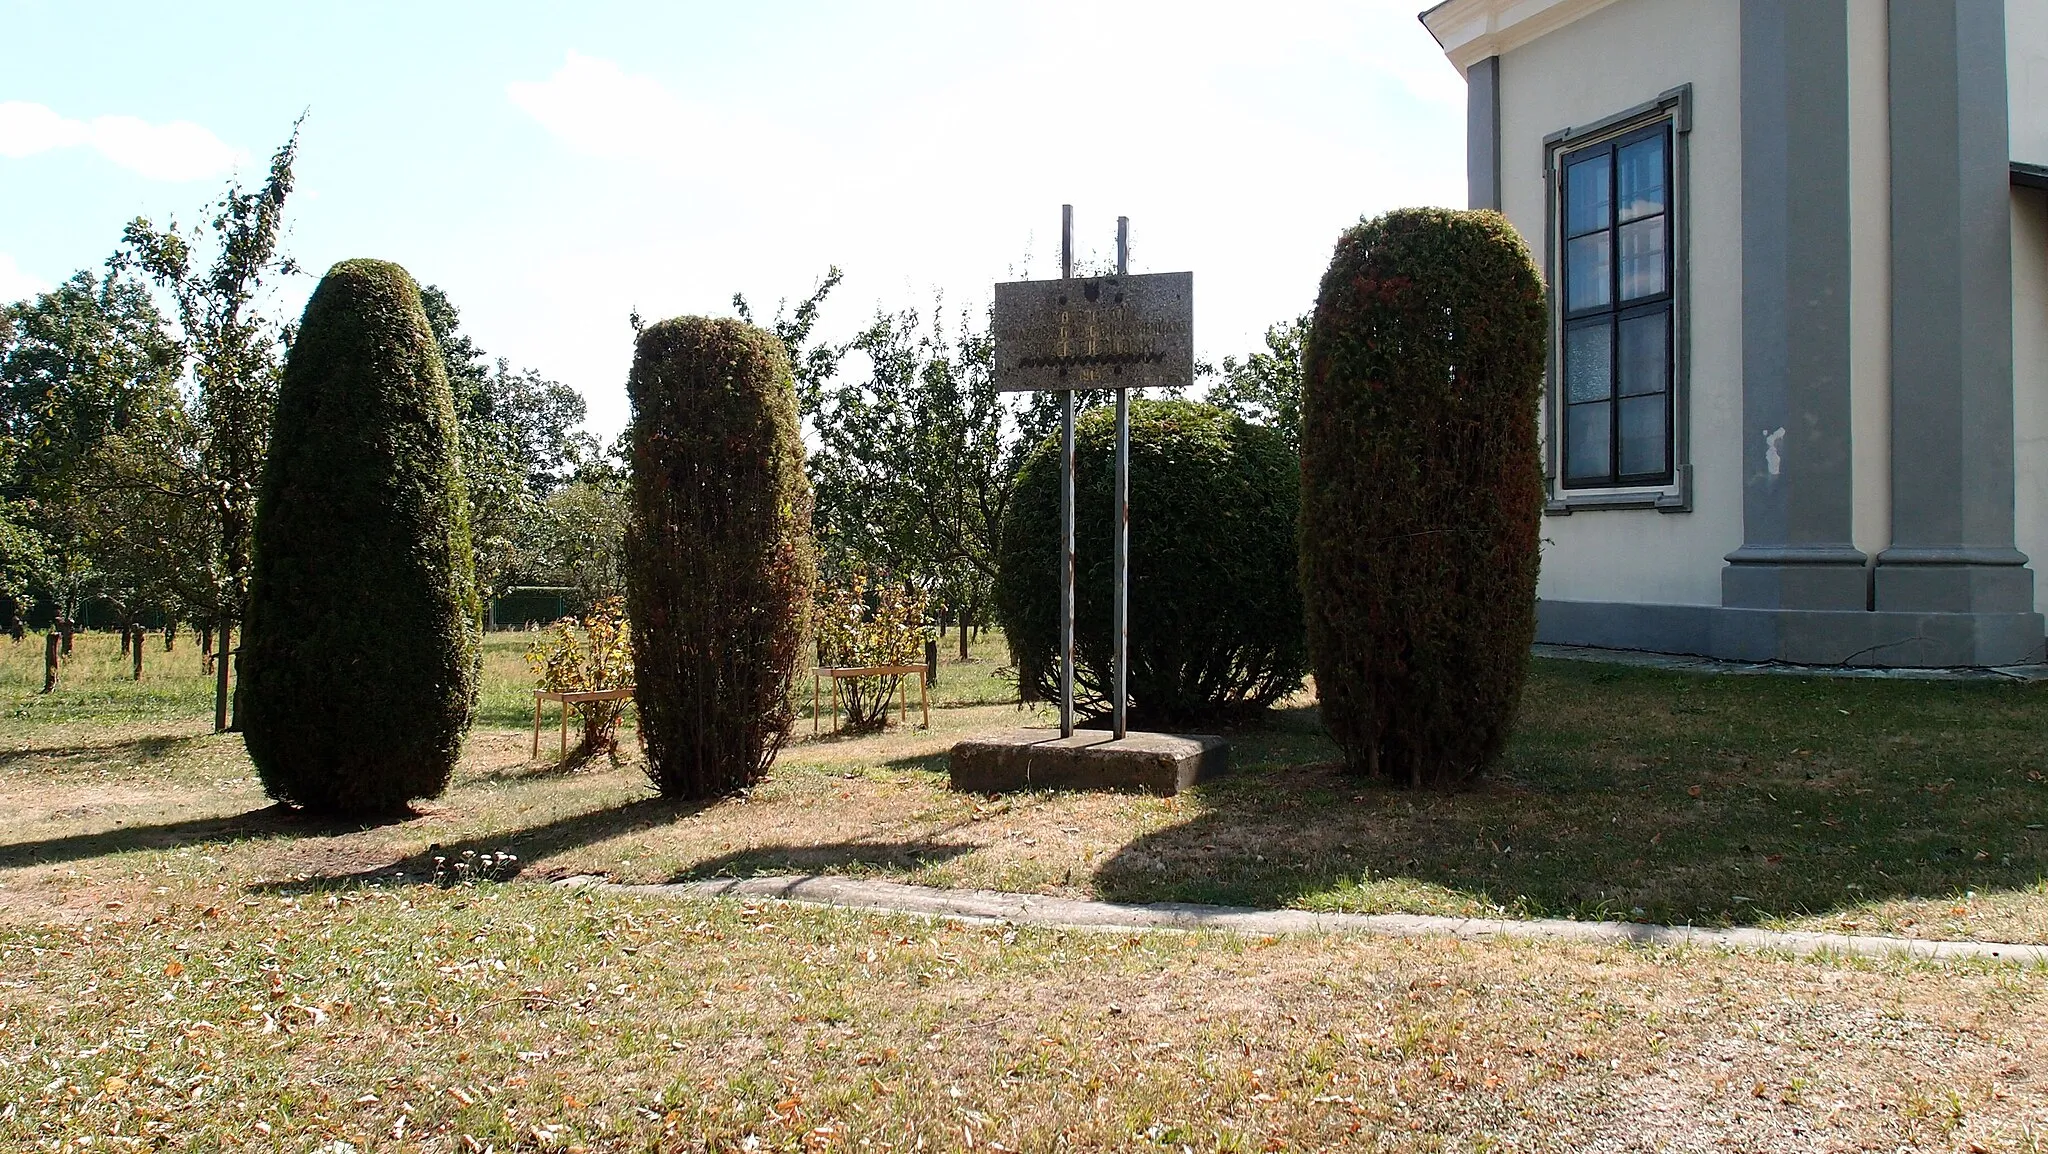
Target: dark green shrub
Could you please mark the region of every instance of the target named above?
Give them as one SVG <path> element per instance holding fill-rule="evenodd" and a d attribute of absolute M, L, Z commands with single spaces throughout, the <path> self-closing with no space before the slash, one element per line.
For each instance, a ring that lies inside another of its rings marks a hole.
<path fill-rule="evenodd" d="M 688 317 L 664 321 L 640 332 L 630 379 L 632 506 L 626 539 L 625 576 L 636 675 L 639 724 L 652 780 L 665 796 L 698 799 L 728 795 L 762 778 L 793 723 L 792 679 L 803 657 L 816 570 L 811 534 L 811 501 L 788 358 L 776 337 L 735 320 Z"/>
<path fill-rule="evenodd" d="M 331 268 L 310 299 L 283 374 L 257 506 L 249 602 L 240 658 L 239 709 L 249 754 L 269 796 L 316 811 L 343 814 L 386 814 L 445 789 L 472 713 L 476 683 L 478 610 L 452 400 L 414 280 L 395 263 L 351 259 Z"/>
<path fill-rule="evenodd" d="M 1134 401 L 1131 406 L 1130 582 L 1130 702 L 1134 717 L 1158 726 L 1221 719 L 1262 709 L 1300 685 L 1305 665 L 1294 531 L 1299 498 L 1298 466 L 1278 433 L 1212 406 L 1182 401 Z M 1056 434 L 1035 448 L 1024 462 L 1001 530 L 995 607 L 1025 682 L 1043 701 L 1058 701 L 1059 440 Z M 1076 711 L 1100 715 L 1108 710 L 1112 654 L 1114 413 L 1107 406 L 1083 413 L 1076 430 Z"/>
<path fill-rule="evenodd" d="M 1406 784 L 1449 786 L 1482 772 L 1501 752 L 1513 722 L 1533 637 L 1543 480 L 1537 432 L 1547 330 L 1543 285 L 1525 247 L 1506 219 L 1493 212 L 1402 210 L 1359 225 L 1342 236 L 1321 287 L 1305 354 L 1302 451 L 1301 567 L 1309 646 L 1324 723 L 1353 769 Z"/>

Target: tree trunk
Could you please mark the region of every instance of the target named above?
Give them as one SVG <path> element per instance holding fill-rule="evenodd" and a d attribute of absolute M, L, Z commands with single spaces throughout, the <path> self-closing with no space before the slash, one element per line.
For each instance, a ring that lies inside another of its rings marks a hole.
<path fill-rule="evenodd" d="M 133 680 L 140 682 L 143 676 L 144 660 L 144 643 L 146 636 L 146 630 L 138 624 L 133 631 L 132 655 L 133 663 Z"/>
<path fill-rule="evenodd" d="M 213 628 L 210 624 L 200 628 L 200 643 L 201 671 L 202 675 L 212 674 L 213 670 L 212 650 Z"/>
<path fill-rule="evenodd" d="M 59 632 L 53 631 L 47 636 L 45 648 L 45 679 L 42 693 L 47 694 L 54 690 L 58 680 L 59 658 L 61 642 Z"/>
<path fill-rule="evenodd" d="M 59 620 L 58 626 L 61 636 L 61 654 L 67 657 L 71 654 L 73 646 L 73 638 L 75 630 L 75 622 L 66 617 Z"/>
<path fill-rule="evenodd" d="M 232 633 L 232 625 L 223 620 L 219 625 L 219 651 L 214 666 L 216 678 L 215 703 L 215 732 L 226 732 L 229 728 L 229 670 Z"/>
<path fill-rule="evenodd" d="M 177 629 L 177 620 L 173 618 L 168 618 L 164 628 L 164 639 L 163 648 L 166 653 L 172 652 L 174 647 L 174 641 Z"/>
<path fill-rule="evenodd" d="M 222 661 L 234 664 L 235 682 L 229 698 L 229 724 L 228 728 L 230 732 L 240 732 L 240 688 L 238 663 L 239 657 L 238 650 L 222 654 Z"/>
<path fill-rule="evenodd" d="M 969 659 L 969 629 L 972 613 L 971 606 L 963 606 L 960 613 L 958 624 L 958 651 L 959 661 L 965 664 Z"/>
<path fill-rule="evenodd" d="M 132 625 L 124 621 L 121 625 L 121 654 L 124 658 L 129 655 L 134 633 L 134 629 Z"/>

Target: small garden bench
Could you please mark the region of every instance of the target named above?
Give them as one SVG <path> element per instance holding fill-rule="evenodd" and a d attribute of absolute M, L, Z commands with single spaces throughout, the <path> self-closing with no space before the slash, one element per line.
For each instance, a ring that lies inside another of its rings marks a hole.
<path fill-rule="evenodd" d="M 534 719 L 531 757 L 537 760 L 542 720 L 543 702 L 553 701 L 560 703 L 560 758 L 566 761 L 568 721 L 573 706 L 588 702 L 631 699 L 636 689 L 632 685 L 612 689 L 589 691 L 565 691 L 535 690 Z"/>
<path fill-rule="evenodd" d="M 841 702 L 840 681 L 851 678 L 896 676 L 902 679 L 914 674 L 919 679 L 924 728 L 930 729 L 928 670 L 924 664 L 836 667 L 816 667 L 814 671 L 813 732 L 818 733 L 822 692 L 820 686 L 824 680 L 831 680 L 834 711 L 833 733 L 838 733 Z M 902 720 L 907 724 L 907 682 L 898 681 Z"/>

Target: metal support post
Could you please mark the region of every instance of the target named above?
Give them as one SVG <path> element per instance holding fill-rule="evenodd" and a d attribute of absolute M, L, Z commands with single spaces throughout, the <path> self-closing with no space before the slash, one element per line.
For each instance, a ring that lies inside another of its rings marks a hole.
<path fill-rule="evenodd" d="M 1060 703 L 1061 737 L 1072 737 L 1074 728 L 1074 711 L 1075 535 L 1075 392 L 1070 388 L 1063 390 L 1061 512 L 1060 623 L 1061 664 L 1060 669 Z M 1061 274 L 1063 281 L 1073 278 L 1073 217 L 1071 204 L 1062 207 Z"/>
<path fill-rule="evenodd" d="M 1129 448 L 1130 434 L 1128 388 L 1120 386 L 1116 389 L 1115 410 L 1115 469 L 1113 633 L 1113 738 L 1121 741 L 1127 734 L 1127 691 L 1129 666 L 1128 631 L 1129 560 L 1128 556 L 1129 502 Z M 1116 268 L 1120 277 L 1128 274 L 1128 217 L 1119 216 L 1117 221 Z"/>

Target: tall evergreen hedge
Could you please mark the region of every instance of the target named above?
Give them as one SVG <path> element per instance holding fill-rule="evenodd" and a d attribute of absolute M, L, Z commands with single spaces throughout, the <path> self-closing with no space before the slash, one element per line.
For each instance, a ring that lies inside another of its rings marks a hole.
<path fill-rule="evenodd" d="M 811 501 L 788 356 L 775 336 L 735 320 L 687 317 L 663 321 L 640 332 L 630 377 L 632 506 L 625 551 L 625 577 L 636 673 L 639 726 L 648 757 L 647 772 L 664 796 L 698 799 L 728 795 L 762 778 L 793 724 L 792 680 L 803 658 L 816 570 L 811 531 Z"/>
<path fill-rule="evenodd" d="M 1485 770 L 1501 753 L 1513 723 L 1533 638 L 1543 481 L 1537 432 L 1548 321 L 1541 277 L 1512 225 L 1495 212 L 1398 210 L 1345 232 L 1323 280 L 1305 350 L 1302 449 L 1301 569 L 1310 651 L 1324 723 L 1353 769 L 1409 785 L 1453 786 Z"/>
<path fill-rule="evenodd" d="M 1130 701 L 1134 717 L 1149 726 L 1223 720 L 1263 708 L 1300 685 L 1306 663 L 1294 537 L 1299 497 L 1298 465 L 1278 432 L 1203 403 L 1139 400 L 1131 404 L 1130 586 Z M 1055 435 L 1036 447 L 1022 465 L 999 541 L 996 608 L 1025 682 L 1044 700 L 1057 701 L 1059 609 L 1059 438 Z M 1114 411 L 1105 407 L 1084 412 L 1076 429 L 1076 710 L 1097 715 L 1109 710 L 1112 658 Z"/>
<path fill-rule="evenodd" d="M 444 370 L 413 279 L 398 264 L 349 259 L 330 268 L 308 303 L 284 370 L 257 506 L 249 602 L 240 656 L 239 710 L 250 758 L 270 796 L 314 811 L 360 815 L 392 812 L 445 789 L 473 710 L 476 686 L 478 612 L 454 412 Z"/>

